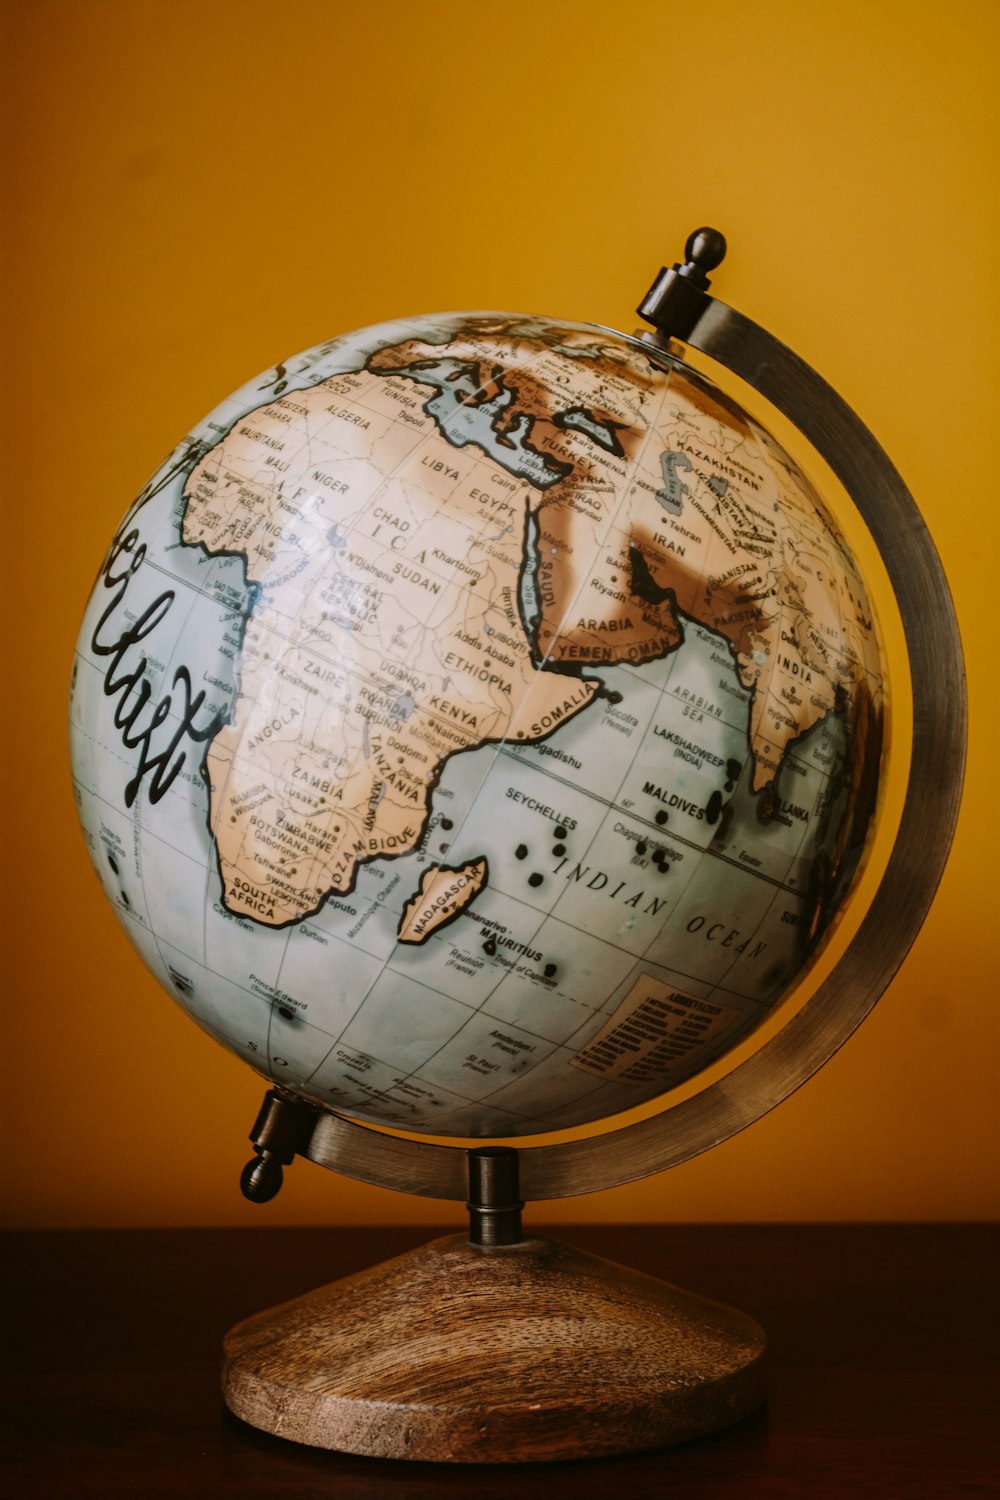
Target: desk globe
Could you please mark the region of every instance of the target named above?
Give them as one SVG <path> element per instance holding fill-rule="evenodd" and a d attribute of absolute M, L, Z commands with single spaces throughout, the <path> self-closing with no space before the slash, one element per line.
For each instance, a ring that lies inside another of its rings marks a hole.
<path fill-rule="evenodd" d="M 943 864 L 957 808 L 964 734 L 958 637 L 938 560 L 900 479 L 861 423 L 806 364 L 706 290 L 726 247 L 715 230 L 691 236 L 683 263 L 661 272 L 639 310 L 655 331 L 641 335 L 510 313 L 447 314 L 389 322 L 321 344 L 243 387 L 196 428 L 148 483 L 116 531 L 79 635 L 71 705 L 73 770 L 81 822 L 104 889 L 140 956 L 196 1022 L 271 1081 L 242 1188 L 263 1202 L 296 1152 L 368 1181 L 469 1203 L 471 1229 L 240 1325 L 227 1339 L 226 1402 L 246 1421 L 303 1442 L 392 1457 L 495 1461 L 589 1456 L 681 1441 L 738 1420 L 764 1398 L 763 1332 L 745 1315 L 520 1231 L 521 1196 L 550 1197 L 623 1182 L 680 1161 L 755 1119 L 824 1062 L 881 993 L 921 924 Z M 805 978 L 841 915 L 869 849 L 880 796 L 887 676 L 871 593 L 839 523 L 782 444 L 685 358 L 685 342 L 749 382 L 813 441 L 866 519 L 893 586 L 909 645 L 914 707 L 910 785 L 894 849 L 861 928 L 813 997 L 748 1061 L 667 1111 L 594 1136 L 515 1149 L 506 1142 L 606 1120 L 692 1080 L 745 1040 Z"/>

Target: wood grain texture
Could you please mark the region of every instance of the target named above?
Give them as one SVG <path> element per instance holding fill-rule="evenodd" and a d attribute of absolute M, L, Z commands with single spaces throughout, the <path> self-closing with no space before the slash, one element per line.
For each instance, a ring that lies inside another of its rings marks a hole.
<path fill-rule="evenodd" d="M 5 1329 L 0 1345 L 0 1457 L 6 1494 L 51 1500 L 180 1500 L 496 1500 L 550 1500 L 565 1493 L 577 1500 L 665 1500 L 949 1500 L 953 1496 L 995 1495 L 1000 1487 L 996 1335 L 1000 1313 L 997 1228 L 980 1225 L 842 1225 L 578 1226 L 560 1231 L 578 1245 L 747 1310 L 768 1330 L 770 1371 L 768 1404 L 734 1427 L 688 1444 L 601 1460 L 518 1466 L 401 1463 L 301 1446 L 253 1429 L 226 1412 L 219 1397 L 218 1351 L 227 1328 L 258 1310 L 420 1244 L 432 1231 L 415 1227 L 27 1232 L 0 1237 Z"/>
<path fill-rule="evenodd" d="M 236 1416 L 265 1431 L 309 1445 L 386 1458 L 459 1463 L 532 1462 L 594 1457 L 658 1447 L 714 1432 L 746 1416 L 765 1399 L 764 1335 L 758 1324 L 740 1312 L 553 1240 L 536 1237 L 510 1247 L 479 1248 L 455 1234 L 256 1315 L 229 1332 L 224 1344 L 223 1399 Z"/>

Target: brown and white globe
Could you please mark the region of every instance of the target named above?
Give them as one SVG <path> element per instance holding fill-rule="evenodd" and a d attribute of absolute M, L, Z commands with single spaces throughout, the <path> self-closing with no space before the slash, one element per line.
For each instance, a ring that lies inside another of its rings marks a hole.
<path fill-rule="evenodd" d="M 881 755 L 882 665 L 871 605 L 857 565 L 827 509 L 788 454 L 724 395 L 676 360 L 606 329 L 500 314 L 451 314 L 382 325 L 318 346 L 244 387 L 194 430 L 144 488 L 114 537 L 86 613 L 77 650 L 71 713 L 74 776 L 80 816 L 97 872 L 127 934 L 152 970 L 202 1028 L 280 1085 L 358 1119 L 443 1135 L 518 1136 L 597 1120 L 667 1091 L 726 1053 L 768 1015 L 804 974 L 851 889 L 873 814 Z"/>

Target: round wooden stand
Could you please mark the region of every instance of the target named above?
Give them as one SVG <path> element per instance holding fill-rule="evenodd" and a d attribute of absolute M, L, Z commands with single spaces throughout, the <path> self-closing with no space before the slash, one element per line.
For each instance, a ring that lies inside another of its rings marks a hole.
<path fill-rule="evenodd" d="M 223 1392 L 227 1407 L 248 1424 L 300 1443 L 383 1458 L 461 1462 L 529 1462 L 594 1457 L 658 1447 L 711 1433 L 743 1418 L 765 1399 L 764 1332 L 752 1319 L 737 1311 L 544 1237 L 505 1246 L 478 1246 L 455 1234 L 250 1318 L 230 1331 L 224 1343 Z"/>

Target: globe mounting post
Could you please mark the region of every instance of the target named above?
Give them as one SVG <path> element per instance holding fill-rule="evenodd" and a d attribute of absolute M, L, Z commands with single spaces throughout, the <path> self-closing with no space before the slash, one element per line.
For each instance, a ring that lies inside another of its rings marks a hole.
<path fill-rule="evenodd" d="M 521 1213 L 525 1203 L 519 1196 L 519 1154 L 515 1148 L 500 1146 L 487 1146 L 468 1150 L 469 1198 L 466 1206 L 470 1215 L 469 1238 L 471 1245 L 482 1247 L 510 1246 L 520 1243 L 522 1238 Z"/>
<path fill-rule="evenodd" d="M 240 1173 L 240 1188 L 245 1198 L 260 1205 L 273 1199 L 283 1186 L 283 1171 L 298 1154 L 308 1156 L 311 1138 L 321 1115 L 318 1107 L 282 1089 L 268 1090 L 249 1135 L 255 1154 Z M 488 1247 L 517 1244 L 522 1239 L 521 1214 L 524 1204 L 519 1195 L 519 1152 L 513 1147 L 487 1146 L 467 1150 L 469 1242 L 475 1246 Z"/>
<path fill-rule="evenodd" d="M 714 271 L 723 261 L 727 247 L 725 237 L 715 228 L 703 227 L 690 234 L 685 246 L 685 261 L 661 270 L 637 310 L 641 317 L 654 325 L 661 337 L 685 340 L 692 331 L 711 300 L 707 294 L 710 283 L 708 272 Z"/>
<path fill-rule="evenodd" d="M 271 1089 L 265 1096 L 249 1137 L 254 1147 L 255 1155 L 245 1166 L 240 1177 L 241 1192 L 249 1200 L 256 1203 L 269 1202 L 279 1191 L 283 1182 L 283 1168 L 291 1163 L 297 1153 L 305 1151 L 319 1112 L 316 1106 L 281 1089 Z"/>

